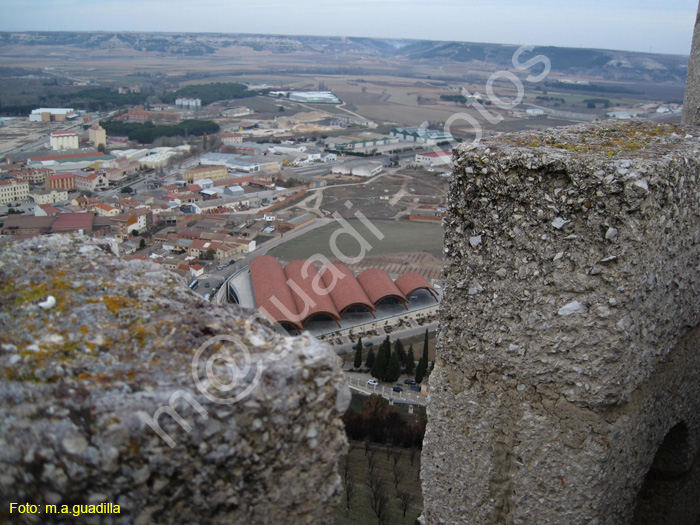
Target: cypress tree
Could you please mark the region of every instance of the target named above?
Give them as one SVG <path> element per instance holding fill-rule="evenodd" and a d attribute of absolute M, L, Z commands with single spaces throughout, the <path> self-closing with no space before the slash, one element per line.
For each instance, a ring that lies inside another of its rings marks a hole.
<path fill-rule="evenodd" d="M 406 366 L 406 358 L 407 358 L 402 341 L 400 339 L 396 339 L 394 346 L 394 350 L 398 355 L 399 361 L 401 366 L 404 367 Z"/>
<path fill-rule="evenodd" d="M 373 367 L 375 360 L 375 356 L 373 348 L 371 348 L 368 352 L 365 364 L 366 368 L 370 369 Z"/>
<path fill-rule="evenodd" d="M 429 339 L 429 333 L 427 328 L 426 327 L 424 342 L 423 353 L 422 358 L 425 363 L 426 369 L 429 359 L 428 355 Z"/>
<path fill-rule="evenodd" d="M 389 357 L 387 354 L 386 347 L 383 343 L 379 350 L 376 358 L 370 372 L 372 376 L 380 380 L 384 380 L 387 370 L 389 363 Z"/>
<path fill-rule="evenodd" d="M 414 351 L 412 345 L 410 345 L 408 353 L 406 359 L 406 373 L 410 375 L 414 372 L 415 368 L 415 360 Z"/>
<path fill-rule="evenodd" d="M 427 366 L 426 362 L 421 358 L 417 366 L 416 370 L 415 379 L 416 383 L 421 383 L 425 375 Z"/>
<path fill-rule="evenodd" d="M 355 369 L 359 369 L 361 367 L 362 363 L 362 341 L 361 337 L 359 337 L 357 343 L 357 348 L 355 353 L 354 362 L 354 367 Z"/>
<path fill-rule="evenodd" d="M 392 352 L 387 368 L 385 379 L 385 381 L 390 382 L 394 382 L 398 380 L 401 374 L 401 367 L 400 360 L 399 356 L 397 352 Z"/>

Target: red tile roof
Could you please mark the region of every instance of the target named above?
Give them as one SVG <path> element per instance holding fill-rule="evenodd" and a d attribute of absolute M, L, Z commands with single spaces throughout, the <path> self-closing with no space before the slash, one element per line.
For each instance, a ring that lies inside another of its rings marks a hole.
<path fill-rule="evenodd" d="M 406 298 L 400 290 L 394 283 L 387 273 L 382 270 L 375 268 L 369 268 L 358 275 L 358 280 L 374 305 L 377 305 L 387 299 L 392 297 L 397 299 L 404 304 L 406 303 Z"/>
<path fill-rule="evenodd" d="M 51 204 L 43 204 L 38 206 L 48 215 L 54 215 L 60 213 L 61 211 L 57 208 Z"/>
<path fill-rule="evenodd" d="M 252 260 L 249 267 L 254 290 L 255 299 L 259 310 L 270 319 L 281 324 L 288 324 L 301 332 L 301 321 L 294 298 L 290 289 L 286 282 L 287 278 L 280 262 L 273 257 L 265 255 Z"/>
<path fill-rule="evenodd" d="M 57 215 L 55 220 L 52 226 L 54 231 L 58 229 L 68 229 L 70 230 L 75 229 L 92 230 L 94 219 L 94 215 L 90 213 L 65 213 Z"/>
<path fill-rule="evenodd" d="M 396 279 L 395 283 L 396 285 L 407 299 L 411 297 L 417 290 L 424 289 L 429 291 L 433 297 L 436 297 L 434 288 L 430 284 L 424 277 L 416 273 L 407 273 Z"/>
<path fill-rule="evenodd" d="M 330 291 L 331 297 L 338 311 L 342 314 L 348 309 L 354 306 L 361 306 L 371 312 L 374 310 L 374 306 L 352 271 L 344 265 L 340 264 L 335 264 L 322 269 L 321 274 L 326 289 Z"/>
<path fill-rule="evenodd" d="M 108 211 L 113 211 L 118 209 L 114 207 L 107 204 L 102 203 L 98 203 L 93 205 L 96 208 L 103 209 L 101 210 Z"/>
<path fill-rule="evenodd" d="M 22 183 L 27 182 L 23 179 L 17 178 L 7 178 L 5 179 L 0 179 L 0 185 L 8 185 L 18 183 Z"/>
<path fill-rule="evenodd" d="M 308 261 L 298 260 L 292 261 L 283 268 L 280 262 L 273 257 L 265 255 L 254 259 L 250 264 L 250 271 L 255 298 L 260 311 L 275 322 L 292 327 L 298 331 L 316 316 L 324 315 L 338 321 L 341 315 L 351 307 L 361 306 L 373 314 L 374 306 L 390 298 L 396 299 L 405 305 L 407 298 L 419 289 L 426 289 L 433 293 L 433 287 L 419 274 L 407 274 L 399 278 L 395 284 L 385 272 L 374 267 L 364 271 L 356 278 L 351 270 L 340 263 L 323 268 L 320 276 L 315 266 Z"/>
<path fill-rule="evenodd" d="M 302 326 L 318 315 L 325 315 L 337 321 L 340 320 L 340 315 L 328 291 L 315 266 L 309 260 L 296 260 L 287 264 L 284 268 L 284 272 L 287 278 L 286 282 L 291 289 L 299 314 L 303 319 Z"/>
<path fill-rule="evenodd" d="M 87 153 L 82 153 L 59 155 L 39 157 L 32 157 L 27 160 L 36 161 L 45 161 L 66 159 L 103 156 L 104 154 L 101 152 L 91 152 Z"/>

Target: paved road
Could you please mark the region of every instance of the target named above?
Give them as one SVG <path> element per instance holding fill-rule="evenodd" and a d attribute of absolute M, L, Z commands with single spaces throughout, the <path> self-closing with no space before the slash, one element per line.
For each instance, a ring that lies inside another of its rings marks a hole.
<path fill-rule="evenodd" d="M 356 373 L 345 373 L 345 376 L 351 389 L 364 395 L 378 394 L 386 399 L 398 402 L 417 404 L 425 406 L 429 403 L 429 398 L 421 393 L 410 390 L 408 385 L 403 383 L 401 378 L 397 384 L 403 391 L 397 392 L 393 391 L 394 384 L 380 383 L 378 386 L 368 385 L 367 382 L 372 377 L 368 374 Z"/>

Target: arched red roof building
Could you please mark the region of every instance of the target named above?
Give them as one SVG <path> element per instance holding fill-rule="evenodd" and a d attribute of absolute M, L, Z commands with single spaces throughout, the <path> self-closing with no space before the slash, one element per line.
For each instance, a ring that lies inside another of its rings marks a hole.
<path fill-rule="evenodd" d="M 256 303 L 261 312 L 274 321 L 300 332 L 307 323 L 319 316 L 325 316 L 339 324 L 342 314 L 352 307 L 362 307 L 374 315 L 375 307 L 388 299 L 398 300 L 407 308 L 408 299 L 419 289 L 426 289 L 437 299 L 435 290 L 425 278 L 415 273 L 406 274 L 393 281 L 385 271 L 375 268 L 368 269 L 356 276 L 346 265 L 334 264 L 324 267 L 320 273 L 314 264 L 305 260 L 295 260 L 284 266 L 274 257 L 263 255 L 251 261 L 249 267 Z"/>
<path fill-rule="evenodd" d="M 374 306 L 364 289 L 351 270 L 344 265 L 340 264 L 335 264 L 322 268 L 321 276 L 328 290 L 330 290 L 331 297 L 339 313 L 342 314 L 350 308 L 355 307 L 362 307 L 374 315 Z"/>
<path fill-rule="evenodd" d="M 389 298 L 395 298 L 403 304 L 407 302 L 406 298 L 386 272 L 376 268 L 370 268 L 358 274 L 357 279 L 365 291 L 372 302 L 375 306 Z"/>
<path fill-rule="evenodd" d="M 340 321 L 340 315 L 324 282 L 313 264 L 306 260 L 296 260 L 287 264 L 284 268 L 284 272 L 287 278 L 286 283 L 290 288 L 296 304 L 297 310 L 302 320 L 302 326 L 306 324 L 316 316 L 325 315 L 336 321 Z"/>
<path fill-rule="evenodd" d="M 424 289 L 430 292 L 431 296 L 437 300 L 437 294 L 435 290 L 425 278 L 419 274 L 415 273 L 407 273 L 396 279 L 395 284 L 408 300 L 417 290 Z"/>
<path fill-rule="evenodd" d="M 286 283 L 287 278 L 281 264 L 276 258 L 265 255 L 251 261 L 249 267 L 256 302 L 258 309 L 272 320 L 282 324 L 286 324 L 301 332 L 302 325 L 295 299 L 290 288 Z"/>

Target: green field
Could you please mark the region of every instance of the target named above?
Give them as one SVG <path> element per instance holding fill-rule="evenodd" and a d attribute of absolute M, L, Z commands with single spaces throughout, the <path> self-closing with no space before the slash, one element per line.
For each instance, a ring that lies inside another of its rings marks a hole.
<path fill-rule="evenodd" d="M 441 259 L 443 246 L 443 232 L 440 224 L 374 220 L 370 222 L 385 236 L 381 240 L 358 219 L 347 220 L 349 229 L 338 223 L 327 225 L 307 233 L 271 250 L 267 253 L 281 260 L 306 259 L 317 253 L 330 258 L 336 257 L 331 246 L 331 240 L 343 256 L 350 258 L 357 257 L 361 252 L 360 241 L 345 231 L 351 231 L 350 228 L 354 229 L 356 236 L 362 239 L 365 247 L 365 255 L 381 255 L 405 252 L 426 251 Z"/>

